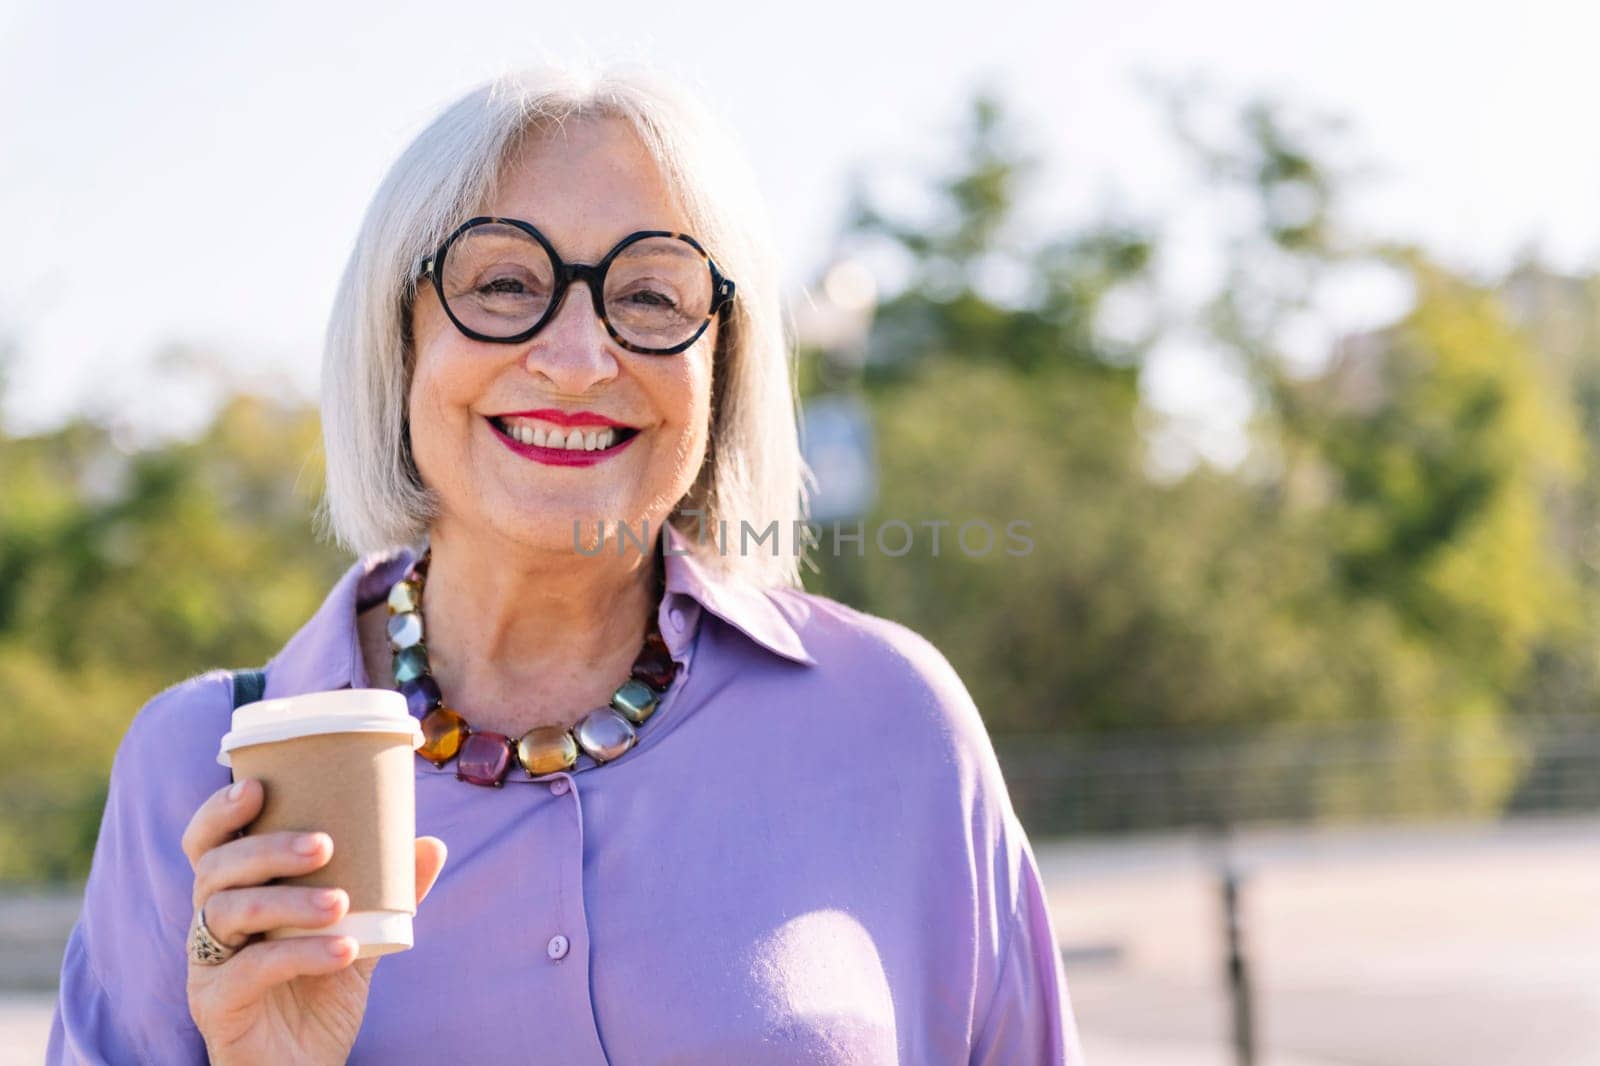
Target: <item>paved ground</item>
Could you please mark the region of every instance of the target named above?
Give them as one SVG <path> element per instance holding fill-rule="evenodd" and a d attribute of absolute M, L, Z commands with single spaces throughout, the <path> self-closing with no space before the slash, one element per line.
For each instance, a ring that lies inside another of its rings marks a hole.
<path fill-rule="evenodd" d="M 0 999 L 0 1062 L 7 1066 L 36 1066 L 43 1062 L 53 1006 L 53 998 L 49 993 L 31 992 L 6 992 Z"/>
<path fill-rule="evenodd" d="M 1260 1066 L 1600 1066 L 1600 840 L 1600 820 L 1569 820 L 1508 826 L 1248 834 L 1233 849 L 1244 874 L 1245 933 L 1256 991 Z M 1087 1057 L 1092 1066 L 1230 1066 L 1216 854 L 1204 841 L 1177 839 L 1038 844 Z M 71 899 L 0 898 L 0 1066 L 41 1062 L 53 1001 L 48 987 L 77 906 Z"/>
<path fill-rule="evenodd" d="M 1586 820 L 1482 827 L 1250 835 L 1235 848 L 1245 872 L 1246 937 L 1252 964 L 1263 1066 L 1505 1066 L 1583 1066 L 1600 1063 L 1600 837 L 1600 822 Z M 1069 961 L 1068 978 L 1089 1061 L 1096 1066 L 1182 1066 L 1229 1063 L 1220 896 L 1212 851 L 1192 840 L 1046 847 L 1039 849 L 1058 929 Z"/>

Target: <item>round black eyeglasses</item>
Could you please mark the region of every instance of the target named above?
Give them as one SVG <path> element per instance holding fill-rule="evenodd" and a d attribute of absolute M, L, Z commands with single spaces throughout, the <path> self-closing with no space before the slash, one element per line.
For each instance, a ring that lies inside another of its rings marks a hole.
<path fill-rule="evenodd" d="M 586 282 L 594 310 L 613 339 L 627 351 L 666 356 L 683 352 L 700 338 L 713 318 L 731 305 L 736 283 L 723 276 L 704 248 L 691 236 L 670 231 L 637 231 L 620 240 L 597 265 L 565 263 L 545 236 L 526 221 L 481 215 L 462 224 L 431 254 L 420 261 L 417 278 L 430 277 L 445 312 L 461 333 L 478 341 L 512 344 L 528 341 L 554 317 L 573 281 Z"/>

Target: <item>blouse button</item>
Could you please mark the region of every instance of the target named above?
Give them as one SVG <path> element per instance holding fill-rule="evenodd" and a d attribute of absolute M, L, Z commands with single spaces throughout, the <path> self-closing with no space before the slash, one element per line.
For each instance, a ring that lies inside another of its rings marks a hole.
<path fill-rule="evenodd" d="M 674 607 L 669 612 L 669 619 L 671 624 L 674 629 L 681 630 L 684 625 L 684 616 L 683 612 L 680 608 Z"/>
<path fill-rule="evenodd" d="M 552 794 L 558 796 L 563 795 L 568 791 L 569 787 L 567 779 L 563 778 L 559 778 L 549 784 L 549 789 Z"/>
<path fill-rule="evenodd" d="M 547 953 L 552 960 L 560 960 L 567 954 L 569 945 L 567 938 L 561 935 L 556 935 L 550 939 L 547 945 Z"/>

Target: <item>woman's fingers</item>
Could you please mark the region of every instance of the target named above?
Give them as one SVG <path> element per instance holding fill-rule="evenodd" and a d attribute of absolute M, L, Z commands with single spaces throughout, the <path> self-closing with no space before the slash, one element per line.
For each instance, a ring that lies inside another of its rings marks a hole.
<path fill-rule="evenodd" d="M 235 797 L 229 794 L 233 786 L 226 786 L 216 791 L 199 807 L 191 818 L 182 837 L 182 847 L 193 867 L 206 852 L 234 838 L 235 833 L 247 825 L 259 814 L 264 797 L 263 785 L 252 779 L 245 779 L 235 783 L 240 793 Z"/>
<path fill-rule="evenodd" d="M 443 841 L 437 837 L 425 836 L 416 839 L 416 868 L 417 902 L 419 906 L 426 897 L 435 883 L 447 858 L 447 848 Z"/>
<path fill-rule="evenodd" d="M 227 978 L 208 982 L 205 993 L 212 1000 L 210 1008 L 223 1011 L 238 1010 L 256 1005 L 273 987 L 298 977 L 333 973 L 345 968 L 354 959 L 357 948 L 356 939 L 346 936 L 335 937 L 317 936 L 258 941 L 249 945 L 212 971 Z"/>
<path fill-rule="evenodd" d="M 196 811 L 183 835 L 182 846 L 195 872 L 193 900 L 197 906 L 205 903 L 207 926 L 218 940 L 229 945 L 246 943 L 250 936 L 287 925 L 310 929 L 329 924 L 345 914 L 350 903 L 346 892 L 268 885 L 274 878 L 298 876 L 324 866 L 331 858 L 333 842 L 327 833 L 276 832 L 241 838 L 235 834 L 258 816 L 265 795 L 261 783 L 252 779 L 240 781 L 237 795 L 230 795 L 231 786 L 219 789 Z M 432 836 L 415 840 L 416 899 L 419 907 L 438 879 L 448 855 L 444 841 Z M 324 898 L 335 901 L 331 909 L 322 905 Z"/>
<path fill-rule="evenodd" d="M 203 854 L 195 865 L 194 901 L 196 905 L 219 892 L 234 888 L 264 885 L 276 878 L 297 876 L 309 873 L 325 865 L 332 858 L 333 842 L 327 832 L 304 833 L 280 831 L 233 840 L 215 847 Z"/>
<path fill-rule="evenodd" d="M 332 923 L 345 915 L 349 902 L 347 893 L 343 889 L 288 886 L 267 886 L 255 888 L 240 888 L 217 893 L 205 901 L 205 920 L 214 937 L 228 946 L 238 946 L 246 943 L 250 937 L 279 927 L 316 928 Z"/>

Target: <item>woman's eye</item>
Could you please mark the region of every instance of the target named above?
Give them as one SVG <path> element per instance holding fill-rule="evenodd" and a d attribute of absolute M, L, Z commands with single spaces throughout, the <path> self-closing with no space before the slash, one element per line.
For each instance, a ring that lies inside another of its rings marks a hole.
<path fill-rule="evenodd" d="M 667 309 L 675 307 L 676 303 L 670 294 L 655 290 L 646 289 L 637 291 L 627 296 L 630 301 L 647 307 Z"/>
<path fill-rule="evenodd" d="M 528 290 L 520 279 L 507 277 L 489 280 L 479 287 L 479 291 L 485 293 L 495 293 L 522 294 Z"/>

